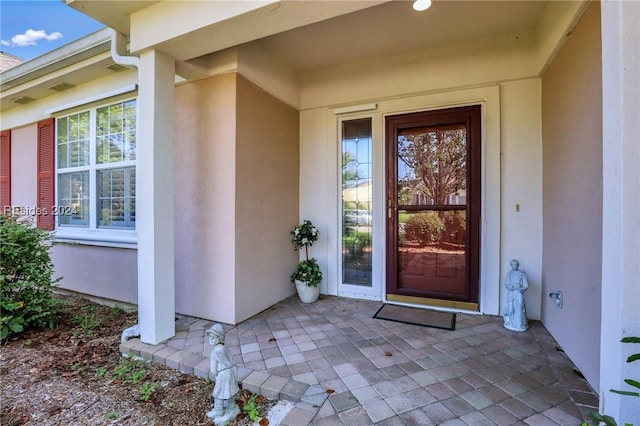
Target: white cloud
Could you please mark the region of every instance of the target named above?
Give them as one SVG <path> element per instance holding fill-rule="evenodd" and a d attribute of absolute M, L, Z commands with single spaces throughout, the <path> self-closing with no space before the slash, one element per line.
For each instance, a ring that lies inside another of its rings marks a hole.
<path fill-rule="evenodd" d="M 39 30 L 27 29 L 24 34 L 18 34 L 14 35 L 11 39 L 11 43 L 5 40 L 1 40 L 1 44 L 5 46 L 10 46 L 8 45 L 19 47 L 36 46 L 39 40 L 46 40 L 50 41 L 59 39 L 63 37 L 62 33 L 58 32 L 54 32 L 47 34 L 45 30 Z"/>

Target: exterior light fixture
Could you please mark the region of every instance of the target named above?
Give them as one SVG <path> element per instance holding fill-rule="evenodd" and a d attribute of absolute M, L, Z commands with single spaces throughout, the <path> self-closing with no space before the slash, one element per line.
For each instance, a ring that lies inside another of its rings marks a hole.
<path fill-rule="evenodd" d="M 432 4 L 431 0 L 415 0 L 413 4 L 413 9 L 417 11 L 423 11 L 429 8 Z"/>

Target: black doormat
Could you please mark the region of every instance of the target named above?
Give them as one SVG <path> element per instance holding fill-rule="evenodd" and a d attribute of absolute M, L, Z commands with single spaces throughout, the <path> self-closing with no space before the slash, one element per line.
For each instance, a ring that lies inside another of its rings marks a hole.
<path fill-rule="evenodd" d="M 373 318 L 381 319 L 409 324 L 449 330 L 455 330 L 456 317 L 455 313 L 444 312 L 425 309 L 408 307 L 389 304 L 383 304 L 374 315 Z"/>

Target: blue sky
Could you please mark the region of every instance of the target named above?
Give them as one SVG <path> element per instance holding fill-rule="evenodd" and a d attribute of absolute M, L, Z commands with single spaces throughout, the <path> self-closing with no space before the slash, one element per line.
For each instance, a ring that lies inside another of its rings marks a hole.
<path fill-rule="evenodd" d="M 61 0 L 10 0 L 0 0 L 0 50 L 24 59 L 29 60 L 62 46 L 104 27 L 104 25 L 66 5 Z"/>

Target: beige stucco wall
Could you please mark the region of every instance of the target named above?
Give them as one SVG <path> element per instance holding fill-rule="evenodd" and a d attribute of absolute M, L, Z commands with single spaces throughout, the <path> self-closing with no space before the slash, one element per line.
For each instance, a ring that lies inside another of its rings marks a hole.
<path fill-rule="evenodd" d="M 137 303 L 137 251 L 133 249 L 85 245 L 63 244 L 58 244 L 53 247 L 51 254 L 55 267 L 55 276 L 64 278 L 58 285 L 62 288 L 73 291 L 99 297 L 133 304 Z"/>
<path fill-rule="evenodd" d="M 255 43 L 249 43 L 237 47 L 238 60 L 237 64 L 239 73 L 244 77 L 279 99 L 292 106 L 298 109 L 300 102 L 300 93 L 299 80 L 298 76 L 289 65 L 271 55 Z"/>
<path fill-rule="evenodd" d="M 543 150 L 543 192 L 544 198 L 543 221 L 543 295 L 559 290 L 564 292 L 564 307 L 560 310 L 551 299 L 544 297 L 542 308 L 542 321 L 594 388 L 598 390 L 599 366 L 602 218 L 602 131 L 600 11 L 599 4 L 594 3 L 589 8 L 578 25 L 543 76 L 542 88 Z"/>
<path fill-rule="evenodd" d="M 525 295 L 528 319 L 541 319 L 542 267 L 542 150 L 541 115 L 541 79 L 528 79 L 501 83 L 501 200 L 500 283 L 504 283 L 511 259 L 519 259 L 520 267 L 528 274 L 529 288 Z M 501 299 L 506 301 L 506 289 L 501 285 Z"/>
<path fill-rule="evenodd" d="M 338 251 L 337 222 L 339 205 L 337 199 L 337 139 L 331 143 L 329 130 L 327 122 L 329 112 L 325 109 L 317 109 L 300 112 L 300 145 L 299 208 L 300 220 L 310 220 L 319 229 L 320 235 L 318 240 L 309 250 L 309 256 L 317 259 L 323 274 L 323 279 L 320 285 L 321 293 L 337 294 L 336 276 L 338 272 L 336 263 Z"/>
<path fill-rule="evenodd" d="M 236 212 L 235 274 L 236 280 L 235 320 L 239 322 L 295 293 L 295 288 L 288 278 L 296 266 L 297 256 L 290 242 L 289 230 L 298 222 L 299 134 L 299 115 L 297 110 L 286 105 L 239 75 L 237 79 L 236 166 L 236 188 L 235 192 Z"/>
<path fill-rule="evenodd" d="M 290 243 L 288 232 L 298 222 L 298 133 L 298 112 L 264 91 L 236 73 L 230 73 L 179 86 L 176 90 L 175 153 L 176 205 L 175 238 L 176 312 L 228 323 L 236 323 L 253 315 L 294 293 L 294 288 L 288 278 L 294 268 L 297 258 Z"/>
<path fill-rule="evenodd" d="M 37 206 L 37 125 L 34 124 L 11 130 L 11 202 L 13 206 L 19 206 L 24 207 L 28 210 Z"/>
<path fill-rule="evenodd" d="M 620 342 L 621 337 L 640 336 L 640 311 L 637 306 L 640 299 L 640 287 L 638 279 L 640 275 L 640 201 L 640 142 L 640 122 L 637 118 L 640 111 L 640 81 L 638 71 L 640 67 L 640 32 L 637 24 L 640 20 L 640 2 L 606 2 L 601 3 L 602 63 L 603 137 L 603 177 L 602 306 L 600 354 L 600 399 L 599 412 L 606 413 L 621 422 L 640 425 L 640 405 L 637 398 L 610 392 L 611 388 L 630 390 L 634 389 L 623 382 L 629 378 L 639 378 L 638 362 L 626 362 L 627 358 L 638 351 L 637 345 L 624 344 Z"/>
<path fill-rule="evenodd" d="M 504 47 L 485 45 L 488 53 L 485 57 L 462 50 L 466 57 L 443 56 L 431 62 L 415 53 L 404 55 L 403 67 L 399 67 L 389 60 L 386 69 L 382 61 L 371 68 L 343 67 L 303 79 L 302 94 L 303 103 L 308 105 L 329 104 L 325 107 L 304 109 L 301 114 L 301 149 L 300 205 L 301 217 L 314 219 L 325 236 L 312 249 L 326 274 L 322 290 L 334 294 L 339 294 L 340 266 L 337 254 L 339 241 L 338 216 L 338 138 L 337 123 L 340 117 L 373 116 L 374 139 L 374 229 L 374 251 L 381 253 L 380 262 L 384 262 L 384 228 L 380 219 L 384 217 L 384 156 L 383 129 L 384 115 L 483 102 L 483 205 L 481 277 L 481 313 L 499 314 L 504 291 L 502 285 L 511 258 L 518 258 L 532 281 L 527 297 L 529 319 L 541 319 L 542 186 L 541 83 L 538 77 L 527 77 L 528 71 L 523 68 L 519 54 Z M 374 110 L 338 116 L 333 113 L 333 106 L 342 106 L 346 96 L 350 96 L 348 104 L 375 103 Z M 475 61 L 472 73 L 469 66 L 462 67 L 466 73 L 455 67 L 471 60 Z M 506 79 L 497 84 L 481 85 L 496 79 Z M 494 92 L 499 96 L 495 100 L 487 94 Z M 320 84 L 324 90 L 317 93 Z M 385 279 L 380 271 L 379 280 Z M 402 82 L 412 82 L 409 87 Z M 414 90 L 410 95 L 404 90 Z"/>
<path fill-rule="evenodd" d="M 277 299 L 293 290 L 288 281 L 278 284 L 289 272 L 290 245 L 280 229 L 271 228 L 264 240 L 256 242 L 255 213 L 267 196 L 277 199 L 281 208 L 268 212 L 280 228 L 289 220 L 287 205 L 295 196 L 301 218 L 309 218 L 320 225 L 324 236 L 311 253 L 321 253 L 320 262 L 328 278 L 322 283 L 325 293 L 332 282 L 335 288 L 338 272 L 337 121 L 333 107 L 376 101 L 380 107 L 375 115 L 374 138 L 378 138 L 375 178 L 383 183 L 382 123 L 384 114 L 481 102 L 490 103 L 497 129 L 488 141 L 500 151 L 485 163 L 484 185 L 491 194 L 483 199 L 483 209 L 497 226 L 484 226 L 487 237 L 498 241 L 483 252 L 491 258 L 491 271 L 483 276 L 496 299 L 488 313 L 497 313 L 504 274 L 512 257 L 519 257 L 533 284 L 527 295 L 530 318 L 540 318 L 541 306 L 542 155 L 541 151 L 539 58 L 536 58 L 536 35 L 525 31 L 519 39 L 505 36 L 489 40 L 477 40 L 324 69 L 297 76 L 290 69 L 252 44 L 238 50 L 235 68 L 275 96 L 270 96 L 232 72 L 179 86 L 176 90 L 175 162 L 176 166 L 175 226 L 176 258 L 176 311 L 232 323 L 260 309 L 263 301 L 244 303 L 257 289 Z M 105 78 L 28 107 L 34 118 L 48 107 L 118 87 L 135 80 L 135 71 L 126 71 L 117 77 Z M 277 156 L 253 156 L 255 134 L 271 136 L 274 129 L 286 134 L 286 140 L 264 139 L 267 154 L 281 153 Z M 291 110 L 276 100 L 301 107 L 300 148 L 288 139 L 295 122 Z M 278 164 L 294 164 L 297 157 L 303 164 L 298 179 L 291 179 L 295 170 L 285 167 L 270 169 L 264 166 L 267 158 Z M 267 251 L 270 256 L 257 258 L 253 271 L 240 267 L 252 251 Z M 384 216 L 382 186 L 378 186 L 377 218 Z M 268 276 L 277 286 L 250 284 L 256 277 Z M 499 95 L 497 102 L 482 95 L 462 95 L 477 90 Z M 280 272 L 272 265 L 281 258 L 285 265 Z M 300 187 L 276 186 L 289 179 Z M 258 170 L 272 173 L 259 176 L 258 181 L 250 178 Z M 377 257 L 382 264 L 380 244 Z M 244 193 L 255 194 L 247 201 Z"/>
<path fill-rule="evenodd" d="M 228 323 L 241 321 L 294 293 L 294 288 L 288 278 L 298 259 L 289 241 L 289 229 L 298 222 L 299 132 L 299 114 L 296 110 L 234 73 L 229 73 L 176 87 L 175 164 L 176 197 L 175 208 L 175 241 L 176 311 Z M 64 278 L 60 286 L 65 289 L 130 303 L 137 302 L 137 252 L 134 247 L 103 247 L 98 243 L 56 245 L 52 252 L 57 275 Z M 37 129 L 35 124 L 12 130 L 13 204 L 29 207 L 36 206 Z M 75 97 L 59 98 L 58 102 L 73 102 L 79 96 L 89 96 L 96 92 L 80 88 Z"/>
<path fill-rule="evenodd" d="M 97 101 L 104 95 L 131 85 L 136 82 L 137 74 L 135 70 L 126 70 L 70 89 L 64 92 L 56 93 L 28 104 L 16 107 L 2 113 L 2 128 L 12 128 L 12 204 L 32 208 L 37 206 L 37 127 L 36 122 L 50 117 L 49 109 L 58 109 L 64 105 L 75 105 L 76 109 L 87 108 L 92 100 Z M 128 303 L 137 303 L 137 252 L 132 244 L 122 244 L 128 248 L 116 247 L 120 244 L 95 245 L 90 244 L 58 244 L 53 247 L 51 253 L 55 268 L 55 277 L 62 277 L 59 287 L 64 289 Z"/>
<path fill-rule="evenodd" d="M 235 318 L 235 230 L 236 226 L 235 193 L 236 161 L 235 143 L 236 135 L 236 75 L 231 73 L 183 85 L 176 88 L 175 105 L 175 262 L 176 312 L 233 324 Z"/>
<path fill-rule="evenodd" d="M 127 303 L 137 303 L 137 254 L 135 248 L 103 247 L 81 244 L 57 244 L 52 248 L 51 253 L 55 268 L 55 276 L 64 278 L 58 284 L 60 288 Z M 37 205 L 37 125 L 33 125 L 12 129 L 12 206 L 20 206 L 32 211 Z"/>

